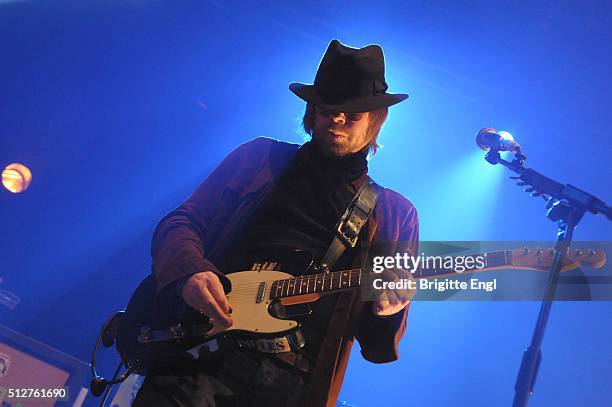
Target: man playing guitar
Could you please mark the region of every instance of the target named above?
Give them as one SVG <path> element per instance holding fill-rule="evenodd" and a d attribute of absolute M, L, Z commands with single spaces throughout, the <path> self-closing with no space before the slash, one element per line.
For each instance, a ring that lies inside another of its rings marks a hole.
<path fill-rule="evenodd" d="M 388 107 L 406 99 L 408 95 L 387 93 L 382 49 L 375 44 L 356 50 L 333 40 L 323 56 L 313 85 L 292 83 L 289 90 L 307 102 L 302 126 L 312 139 L 301 146 L 264 138 L 255 139 L 238 147 L 213 171 L 184 203 L 164 217 L 155 230 L 152 244 L 153 272 L 160 303 L 170 305 L 180 302 L 206 316 L 219 332 L 232 329 L 244 284 L 230 281 L 231 272 L 251 269 L 250 273 L 278 270 L 301 278 L 296 282 L 268 286 L 262 281 L 258 287 L 280 297 L 299 288 L 303 301 L 316 290 L 323 291 L 326 283 L 340 287 L 354 286 L 354 274 L 339 274 L 339 281 L 317 274 L 329 272 L 324 261 L 336 252 L 331 271 L 360 267 L 372 253 L 387 255 L 397 252 L 418 253 L 418 220 L 415 207 L 400 194 L 372 183 L 367 174 L 367 156 L 376 152 L 378 134 L 387 116 Z M 135 401 L 134 406 L 334 406 L 354 339 L 359 341 L 363 358 L 375 363 L 391 362 L 398 358 L 398 343 L 405 330 L 407 310 L 411 293 L 404 290 L 381 290 L 374 301 L 363 301 L 358 292 L 345 290 L 319 298 L 308 310 L 301 309 L 300 329 L 305 343 L 298 349 L 286 348 L 283 341 L 277 340 L 267 349 L 249 349 L 246 341 L 234 350 L 221 350 L 204 361 L 177 360 L 152 367 Z M 361 190 L 374 191 L 375 205 L 353 229 L 359 234 L 348 239 L 338 231 L 339 221 Z M 305 269 L 290 265 L 294 257 L 306 257 L 310 266 Z"/>

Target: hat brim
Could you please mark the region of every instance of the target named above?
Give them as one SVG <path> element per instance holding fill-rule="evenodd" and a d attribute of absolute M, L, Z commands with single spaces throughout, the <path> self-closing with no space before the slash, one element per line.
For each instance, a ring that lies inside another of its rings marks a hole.
<path fill-rule="evenodd" d="M 315 86 L 301 83 L 291 83 L 288 88 L 297 96 L 307 102 L 326 109 L 351 113 L 356 112 L 366 112 L 380 109 L 394 105 L 408 98 L 408 94 L 391 94 L 387 93 L 362 97 L 348 99 L 341 102 L 331 103 L 326 102 L 318 93 Z"/>

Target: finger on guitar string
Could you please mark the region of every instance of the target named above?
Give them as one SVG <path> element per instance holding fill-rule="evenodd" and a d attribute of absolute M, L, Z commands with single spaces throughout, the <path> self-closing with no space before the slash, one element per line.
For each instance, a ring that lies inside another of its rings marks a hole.
<path fill-rule="evenodd" d="M 215 301 L 211 301 L 202 304 L 201 310 L 203 313 L 211 318 L 211 322 L 217 322 L 224 328 L 228 328 L 232 326 L 233 322 L 232 318 L 228 315 L 222 312 L 218 305 Z"/>
<path fill-rule="evenodd" d="M 231 308 L 223 290 L 223 287 L 218 276 L 213 272 L 207 271 L 194 274 L 189 277 L 182 290 L 182 296 L 184 301 L 193 308 L 200 311 L 206 316 L 214 318 L 219 324 L 225 328 L 230 327 L 233 323 L 232 318 L 228 315 L 231 311 Z"/>
<path fill-rule="evenodd" d="M 216 280 L 209 288 L 209 291 L 213 298 L 220 307 L 222 312 L 225 314 L 229 314 L 232 312 L 231 307 L 228 300 L 226 296 L 222 285 L 219 280 L 215 274 Z"/>

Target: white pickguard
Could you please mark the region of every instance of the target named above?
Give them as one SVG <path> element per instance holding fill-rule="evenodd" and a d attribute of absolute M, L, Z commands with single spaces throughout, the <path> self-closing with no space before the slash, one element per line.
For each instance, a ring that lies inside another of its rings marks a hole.
<path fill-rule="evenodd" d="M 227 275 L 232 285 L 232 290 L 227 296 L 232 309 L 233 326 L 226 330 L 218 327 L 213 320 L 214 328 L 207 334 L 211 336 L 223 332 L 239 331 L 260 334 L 270 334 L 294 330 L 298 325 L 296 321 L 279 319 L 270 315 L 268 308 L 271 304 L 270 295 L 271 284 L 275 281 L 294 277 L 286 272 L 263 271 L 248 271 L 232 273 Z M 262 302 L 257 302 L 261 282 L 267 283 L 263 295 Z"/>

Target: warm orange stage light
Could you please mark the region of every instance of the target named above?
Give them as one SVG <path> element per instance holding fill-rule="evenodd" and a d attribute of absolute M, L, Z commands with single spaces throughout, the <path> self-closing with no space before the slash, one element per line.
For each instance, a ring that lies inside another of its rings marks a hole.
<path fill-rule="evenodd" d="M 11 192 L 15 193 L 19 193 L 24 192 L 28 188 L 30 184 L 32 179 L 32 175 L 30 170 L 25 166 L 19 163 L 12 163 L 5 168 L 2 172 L 2 184 L 5 188 Z"/>

